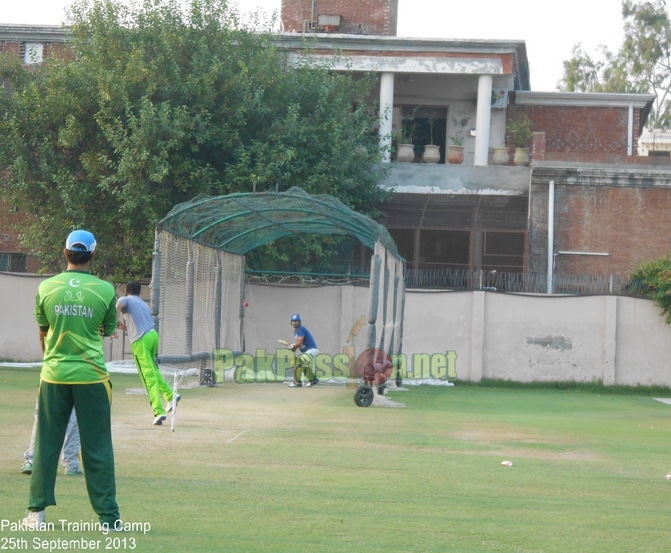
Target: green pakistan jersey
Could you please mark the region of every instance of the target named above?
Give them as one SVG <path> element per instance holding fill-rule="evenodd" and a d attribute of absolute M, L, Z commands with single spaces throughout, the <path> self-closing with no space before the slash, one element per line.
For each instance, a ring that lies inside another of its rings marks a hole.
<path fill-rule="evenodd" d="M 116 296 L 112 285 L 86 272 L 70 270 L 46 280 L 40 284 L 36 301 L 35 317 L 42 332 L 49 328 L 45 340 L 45 348 L 41 376 L 42 380 L 52 383 L 79 384 L 88 384 L 106 381 L 108 377 L 104 356 L 103 340 L 100 334 L 102 329 L 106 335 L 111 335 L 117 327 Z"/>

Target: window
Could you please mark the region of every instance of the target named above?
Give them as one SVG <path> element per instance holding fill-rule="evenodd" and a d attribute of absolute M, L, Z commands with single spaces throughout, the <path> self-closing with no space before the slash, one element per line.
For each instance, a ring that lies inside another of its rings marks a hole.
<path fill-rule="evenodd" d="M 26 254 L 22 253 L 12 253 L 0 252 L 0 271 L 9 272 L 26 272 Z"/>
<path fill-rule="evenodd" d="M 411 228 L 409 229 L 395 229 L 388 229 L 389 233 L 396 243 L 399 253 L 406 261 L 406 266 L 409 270 L 413 268 L 414 254 L 414 242 L 415 230 Z"/>
<path fill-rule="evenodd" d="M 421 230 L 420 237 L 419 269 L 468 269 L 470 254 L 470 231 L 430 230 Z"/>
<path fill-rule="evenodd" d="M 484 233 L 483 255 L 482 258 L 482 269 L 486 271 L 498 270 L 497 271 L 520 273 L 524 271 L 524 266 L 525 234 L 518 232 L 491 232 L 489 231 Z"/>
<path fill-rule="evenodd" d="M 421 156 L 424 150 L 424 146 L 431 144 L 439 146 L 441 157 L 439 163 L 445 163 L 446 132 L 447 126 L 447 108 L 432 108 L 419 106 L 417 107 L 403 107 L 403 113 L 404 121 L 410 120 L 409 126 L 413 129 L 413 138 L 412 142 L 416 145 L 415 154 Z M 409 127 L 405 132 L 410 132 Z"/>
<path fill-rule="evenodd" d="M 25 44 L 24 63 L 28 65 L 33 64 L 40 63 L 43 61 L 44 45 L 43 43 L 26 42 Z"/>

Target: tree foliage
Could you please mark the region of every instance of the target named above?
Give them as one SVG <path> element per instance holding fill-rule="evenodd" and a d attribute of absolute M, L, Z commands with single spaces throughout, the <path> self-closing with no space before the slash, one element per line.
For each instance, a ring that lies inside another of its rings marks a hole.
<path fill-rule="evenodd" d="M 65 60 L 52 56 L 43 64 L 27 69 L 10 54 L 0 57 L 0 74 L 12 92 L 0 98 L 0 164 L 6 196 L 32 217 L 23 234 L 24 244 L 40 257 L 50 271 L 59 269 L 64 237 L 73 226 L 93 230 L 100 244 L 97 272 L 120 279 L 149 274 L 155 224 L 175 205 L 201 194 L 285 190 L 297 184 L 310 193 L 329 193 L 359 212 L 372 213 L 386 193 L 377 187 L 379 151 L 374 131 L 375 120 L 363 101 L 372 86 L 371 76 L 359 79 L 329 70 L 328 65 L 314 63 L 306 56 L 293 63 L 274 44 L 272 35 L 260 20 L 245 25 L 226 0 L 144 0 L 128 7 L 117 0 L 80 0 L 69 9 L 70 53 Z"/>
<path fill-rule="evenodd" d="M 654 300 L 662 310 L 662 314 L 665 318 L 666 324 L 671 324 L 671 256 L 668 255 L 659 259 L 645 263 L 630 274 L 630 279 L 625 287 L 628 292 L 645 296 Z"/>
<path fill-rule="evenodd" d="M 655 95 L 655 102 L 648 121 L 649 128 L 670 128 L 671 121 L 671 21 L 665 0 L 622 0 L 622 12 L 624 35 L 623 43 L 617 52 L 611 52 L 603 45 L 596 56 L 591 56 L 584 51 L 581 44 L 574 45 L 570 59 L 563 62 L 563 76 L 558 85 L 559 90 L 573 92 L 607 92 L 650 93 Z"/>

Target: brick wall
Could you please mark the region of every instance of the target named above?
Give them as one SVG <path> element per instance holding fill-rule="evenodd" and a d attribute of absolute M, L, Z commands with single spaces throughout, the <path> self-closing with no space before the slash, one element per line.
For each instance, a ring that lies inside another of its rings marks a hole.
<path fill-rule="evenodd" d="M 507 113 L 508 121 L 525 112 L 530 119 L 533 132 L 545 132 L 545 160 L 609 163 L 617 162 L 636 163 L 637 139 L 640 135 L 641 109 L 634 109 L 634 145 L 633 156 L 627 156 L 628 138 L 628 109 L 617 107 L 540 106 L 536 105 L 515 105 L 513 92 L 513 99 Z"/>
<path fill-rule="evenodd" d="M 308 32 L 326 32 L 330 31 L 339 33 L 390 36 L 396 36 L 397 28 L 398 0 L 313 0 L 282 0 L 281 9 L 281 18 L 285 32 L 303 32 L 303 21 L 309 21 L 312 17 L 312 7 L 314 2 L 314 20 L 319 14 L 326 15 L 341 15 L 341 23 L 338 28 L 313 30 Z"/>
<path fill-rule="evenodd" d="M 65 58 L 72 58 L 71 51 L 64 43 L 46 43 L 45 46 L 44 55 L 45 59 L 52 56 L 64 59 Z"/>
<path fill-rule="evenodd" d="M 44 42 L 43 59 L 53 56 L 63 58 L 65 58 L 71 55 L 69 50 L 65 43 L 59 42 Z M 0 52 L 16 54 L 23 59 L 25 52 L 25 43 L 23 42 L 0 41 Z"/>
<path fill-rule="evenodd" d="M 22 43 L 18 42 L 2 41 L 4 42 L 0 42 L 0 50 L 4 53 L 13 53 L 17 55 L 22 55 Z"/>
<path fill-rule="evenodd" d="M 21 230 L 25 225 L 28 215 L 18 210 L 12 205 L 0 199 L 0 252 L 7 253 L 21 253 L 27 251 L 21 247 L 20 238 Z M 70 52 L 65 44 L 61 42 L 44 42 L 43 59 L 53 56 L 62 58 L 66 58 Z M 14 54 L 23 58 L 25 51 L 25 42 L 0 41 L 0 52 Z M 36 257 L 28 254 L 26 261 L 26 271 L 30 273 L 36 273 L 41 267 Z"/>
<path fill-rule="evenodd" d="M 26 214 L 17 210 L 14 206 L 0 199 L 0 252 L 7 252 L 18 253 L 27 251 L 21 247 L 19 234 L 27 218 Z M 32 256 L 28 255 L 26 265 L 27 272 L 36 272 L 40 267 L 37 259 Z"/>
<path fill-rule="evenodd" d="M 671 211 L 671 187 L 613 186 L 555 183 L 554 251 L 606 252 L 610 256 L 558 255 L 556 259 L 555 272 L 575 274 L 612 274 L 625 275 L 641 263 L 658 258 L 671 253 L 671 226 L 668 215 Z M 547 263 L 548 183 L 533 178 L 530 197 L 529 272 L 546 273 Z"/>

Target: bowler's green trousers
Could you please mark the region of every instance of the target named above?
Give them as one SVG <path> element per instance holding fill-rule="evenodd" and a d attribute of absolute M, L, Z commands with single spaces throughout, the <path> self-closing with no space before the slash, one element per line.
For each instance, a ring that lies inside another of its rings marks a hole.
<path fill-rule="evenodd" d="M 82 458 L 87 489 L 91 504 L 101 523 L 113 524 L 120 518 L 116 497 L 114 458 L 111 431 L 111 404 L 112 390 L 109 381 L 87 384 L 59 384 L 40 381 L 38 393 L 38 410 L 36 443 L 30 487 L 29 511 L 39 511 L 56 504 L 54 491 L 59 458 L 71 412 L 74 406 L 79 427 Z"/>
<path fill-rule="evenodd" d="M 141 338 L 132 343 L 131 347 L 133 355 L 138 371 L 148 395 L 155 416 L 166 414 L 162 404 L 161 397 L 162 395 L 169 404 L 172 399 L 174 393 L 163 378 L 156 364 L 155 360 L 158 350 L 159 340 L 158 333 L 154 330 L 150 330 L 144 334 Z"/>

